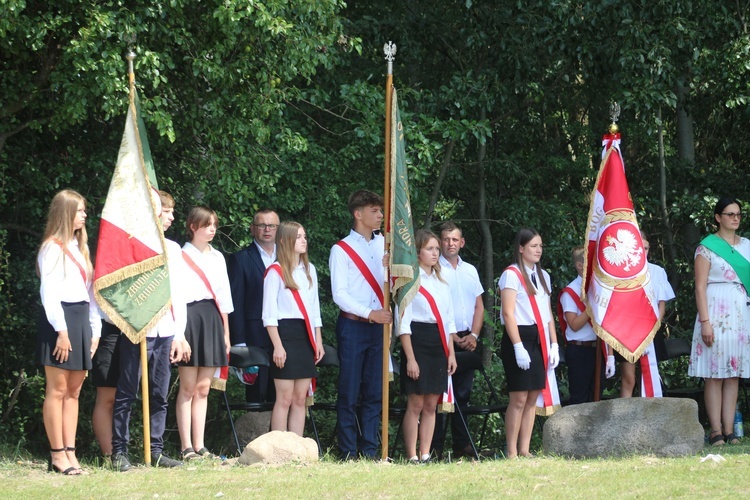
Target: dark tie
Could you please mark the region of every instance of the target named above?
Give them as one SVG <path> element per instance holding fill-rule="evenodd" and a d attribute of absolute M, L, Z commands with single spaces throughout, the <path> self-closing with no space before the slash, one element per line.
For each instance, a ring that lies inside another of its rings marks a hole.
<path fill-rule="evenodd" d="M 539 287 L 538 286 L 536 279 L 536 277 L 535 273 L 532 273 L 531 276 L 531 280 L 535 288 Z"/>

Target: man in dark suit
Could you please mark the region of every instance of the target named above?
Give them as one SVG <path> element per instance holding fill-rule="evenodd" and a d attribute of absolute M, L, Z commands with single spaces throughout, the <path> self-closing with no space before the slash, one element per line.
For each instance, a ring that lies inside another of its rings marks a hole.
<path fill-rule="evenodd" d="M 229 315 L 230 332 L 232 345 L 247 345 L 264 347 L 271 357 L 273 347 L 262 321 L 263 289 L 263 279 L 266 268 L 276 260 L 275 238 L 280 221 L 278 215 L 270 209 L 262 209 L 254 215 L 251 230 L 254 241 L 246 248 L 229 256 L 227 263 L 233 303 L 235 307 L 234 312 Z M 268 367 L 259 367 L 258 377 L 253 385 L 246 386 L 246 398 L 248 402 L 259 402 L 272 401 L 276 398 L 274 384 L 268 373 Z"/>

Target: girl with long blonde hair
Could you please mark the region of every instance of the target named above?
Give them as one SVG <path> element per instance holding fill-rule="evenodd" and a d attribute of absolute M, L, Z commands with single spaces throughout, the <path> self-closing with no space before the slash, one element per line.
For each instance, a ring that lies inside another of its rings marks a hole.
<path fill-rule="evenodd" d="M 39 362 L 44 366 L 46 382 L 43 416 L 46 431 L 50 444 L 49 470 L 68 475 L 80 475 L 83 471 L 75 455 L 75 441 L 78 421 L 79 395 L 87 371 L 92 368 L 91 360 L 98 345 L 101 329 L 101 319 L 92 292 L 93 268 L 89 253 L 85 223 L 87 215 L 85 199 L 74 190 L 66 189 L 57 193 L 51 202 L 43 239 L 37 257 L 37 270 L 41 281 L 40 292 L 44 313 L 38 324 L 37 354 Z"/>
<path fill-rule="evenodd" d="M 311 380 L 317 373 L 315 366 L 323 357 L 323 322 L 320 316 L 320 302 L 318 296 L 318 275 L 307 257 L 307 235 L 303 226 L 295 222 L 282 222 L 276 235 L 276 261 L 268 267 L 263 283 L 263 323 L 273 344 L 273 360 L 270 371 L 276 387 L 276 399 L 271 416 L 271 430 L 290 431 L 301 436 L 305 426 L 305 401 Z"/>
<path fill-rule="evenodd" d="M 273 362 L 270 369 L 276 389 L 276 400 L 272 413 L 271 430 L 290 431 L 302 436 L 305 422 L 305 402 L 312 378 L 318 375 L 315 366 L 323 357 L 322 328 L 316 270 L 307 257 L 307 236 L 303 227 L 297 222 L 281 222 L 276 236 L 277 262 L 268 267 L 264 280 L 263 306 L 262 319 L 273 345 Z"/>

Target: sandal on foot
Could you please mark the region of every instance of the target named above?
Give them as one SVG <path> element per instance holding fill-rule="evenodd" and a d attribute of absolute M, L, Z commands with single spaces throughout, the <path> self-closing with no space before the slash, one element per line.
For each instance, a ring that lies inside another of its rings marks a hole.
<path fill-rule="evenodd" d="M 739 439 L 733 432 L 729 434 L 724 436 L 724 439 L 725 443 L 735 445 L 740 443 Z"/>
<path fill-rule="evenodd" d="M 183 460 L 188 461 L 200 458 L 202 456 L 195 452 L 195 450 L 191 447 L 189 448 L 184 449 L 186 450 L 182 450 L 181 455 Z"/>
<path fill-rule="evenodd" d="M 712 446 L 723 446 L 725 443 L 723 434 L 719 431 L 714 431 L 719 433 L 709 438 L 709 444 Z M 714 435 L 714 432 L 710 433 Z"/>
<path fill-rule="evenodd" d="M 212 460 L 220 458 L 216 455 L 215 455 L 209 451 L 206 447 L 204 447 L 197 451 L 197 454 L 201 456 L 203 458 Z"/>
<path fill-rule="evenodd" d="M 63 470 L 52 462 L 52 453 L 62 453 L 66 451 L 64 447 L 60 449 L 50 449 L 50 455 L 48 461 L 48 472 L 53 472 L 59 473 L 65 475 L 80 475 L 80 470 L 72 466 L 67 468 Z"/>
<path fill-rule="evenodd" d="M 84 475 L 88 475 L 90 473 L 82 468 L 79 462 L 79 466 L 74 466 L 76 470 L 78 470 L 80 474 Z M 75 457 L 76 446 L 70 447 L 65 446 L 65 451 L 67 456 L 67 452 L 73 452 Z M 76 456 L 76 460 L 77 462 L 77 458 Z M 71 464 L 72 466 L 72 461 Z"/>

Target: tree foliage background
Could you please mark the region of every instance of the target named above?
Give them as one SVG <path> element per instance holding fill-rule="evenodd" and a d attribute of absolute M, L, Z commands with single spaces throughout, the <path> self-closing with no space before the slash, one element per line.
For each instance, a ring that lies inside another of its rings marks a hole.
<path fill-rule="evenodd" d="M 89 239 L 95 247 L 99 216 L 116 159 L 126 110 L 127 81 L 124 51 L 136 49 L 136 78 L 160 186 L 176 196 L 178 221 L 168 236 L 182 243 L 181 222 L 192 204 L 205 203 L 219 212 L 221 229 L 215 246 L 230 254 L 250 242 L 249 224 L 254 210 L 267 206 L 307 227 L 311 257 L 321 276 L 326 341 L 332 344 L 336 309 L 329 299 L 326 261 L 330 246 L 349 230 L 346 196 L 356 188 L 382 191 L 384 87 L 383 43 L 391 40 L 399 45 L 394 70 L 406 132 L 413 208 L 417 225 L 430 226 L 449 218 L 462 224 L 468 242 L 462 256 L 479 267 L 486 290 L 510 260 L 512 237 L 521 226 L 536 226 L 545 240 L 544 260 L 558 290 L 575 276 L 568 251 L 583 240 L 590 192 L 599 164 L 601 135 L 607 130 L 610 102 L 620 102 L 624 157 L 630 186 L 642 227 L 651 234 L 652 258 L 666 267 L 679 298 L 669 308 L 667 328 L 674 335 L 690 338 L 695 314 L 692 286 L 692 261 L 695 245 L 708 231 L 714 199 L 725 194 L 748 200 L 746 173 L 750 55 L 749 2 L 714 0 L 566 0 L 392 1 L 290 0 L 48 1 L 0 0 L 0 410 L 0 431 L 10 442 L 38 450 L 44 447 L 41 405 L 44 383 L 33 357 L 39 293 L 34 263 L 50 198 L 62 187 L 75 188 L 89 200 Z M 81 413 L 82 442 L 92 441 L 88 421 L 93 391 L 87 386 Z M 667 384 L 685 383 L 684 366 L 667 366 L 662 375 Z M 487 362 L 500 334 L 485 328 Z"/>

